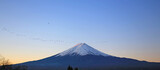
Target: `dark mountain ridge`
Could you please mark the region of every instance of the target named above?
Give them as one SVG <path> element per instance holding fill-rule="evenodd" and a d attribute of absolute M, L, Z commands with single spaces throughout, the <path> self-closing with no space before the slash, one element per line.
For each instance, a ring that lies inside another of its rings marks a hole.
<path fill-rule="evenodd" d="M 105 54 L 96 50 L 92 49 L 92 47 L 88 47 L 88 45 L 87 45 L 83 43 L 83 44 L 76 45 L 76 46 L 68 50 L 53 56 L 39 60 L 27 62 L 19 64 L 16 65 L 23 65 L 28 66 L 29 70 L 61 70 L 66 70 L 66 69 L 69 65 L 74 67 L 78 67 L 81 70 L 118 70 L 116 69 L 121 70 L 160 70 L 160 63 L 149 62 L 145 61 L 141 61 L 129 58 L 122 58 Z M 95 53 L 92 53 L 93 52 Z"/>

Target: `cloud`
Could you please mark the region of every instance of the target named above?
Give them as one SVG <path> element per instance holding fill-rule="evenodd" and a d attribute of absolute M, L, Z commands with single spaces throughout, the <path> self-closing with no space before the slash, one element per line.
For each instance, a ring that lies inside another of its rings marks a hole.
<path fill-rule="evenodd" d="M 68 43 L 62 40 L 56 40 L 50 39 L 46 39 L 39 37 L 35 37 L 23 34 L 22 33 L 14 32 L 5 27 L 1 28 L 0 29 L 2 31 L 7 32 L 18 37 L 23 37 L 27 38 L 31 40 L 35 40 L 44 42 L 48 42 L 59 43 Z"/>

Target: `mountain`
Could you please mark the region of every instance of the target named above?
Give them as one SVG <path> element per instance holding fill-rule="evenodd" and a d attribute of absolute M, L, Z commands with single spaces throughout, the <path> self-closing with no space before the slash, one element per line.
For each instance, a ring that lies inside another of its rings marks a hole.
<path fill-rule="evenodd" d="M 79 69 L 80 70 L 160 70 L 160 63 L 156 63 L 144 61 L 135 60 L 135 59 L 126 58 L 122 58 L 106 54 L 95 49 L 88 45 L 84 43 L 80 43 L 69 49 L 63 52 L 57 54 L 50 57 L 45 58 L 40 60 L 32 61 L 19 64 L 15 64 L 18 65 L 23 65 L 28 66 L 28 69 L 31 70 L 66 70 L 69 65 L 74 67 L 78 67 Z"/>
<path fill-rule="evenodd" d="M 68 55 L 71 56 L 78 55 L 82 56 L 87 55 L 97 55 L 101 56 L 99 55 L 104 56 L 110 56 L 110 55 L 103 53 L 95 49 L 84 43 L 80 43 L 71 48 L 65 51 L 58 54 L 56 55 L 59 56 L 64 56 Z"/>

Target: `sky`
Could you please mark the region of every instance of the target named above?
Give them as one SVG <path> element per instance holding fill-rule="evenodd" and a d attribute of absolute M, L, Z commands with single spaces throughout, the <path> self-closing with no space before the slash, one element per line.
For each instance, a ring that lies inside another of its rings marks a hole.
<path fill-rule="evenodd" d="M 10 60 L 11 64 L 19 63 L 36 60 L 48 57 L 54 55 L 74 46 L 79 43 L 86 43 L 96 49 L 108 54 L 120 57 L 124 57 L 147 61 L 152 62 L 160 62 L 160 4 L 160 0 L 0 0 L 0 55 Z"/>

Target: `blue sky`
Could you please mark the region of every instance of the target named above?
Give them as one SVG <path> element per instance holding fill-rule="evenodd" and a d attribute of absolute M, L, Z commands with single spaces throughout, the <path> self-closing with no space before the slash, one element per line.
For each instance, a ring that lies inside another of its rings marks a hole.
<path fill-rule="evenodd" d="M 35 60 L 50 56 L 60 52 L 69 48 L 79 43 L 84 42 L 97 49 L 106 53 L 117 56 L 122 57 L 127 57 L 142 60 L 152 61 L 156 62 L 160 62 L 159 49 L 160 51 L 160 7 L 160 0 L 22 0 L 0 0 L 0 54 L 5 57 L 9 59 L 14 63 L 17 63 L 26 61 Z"/>

